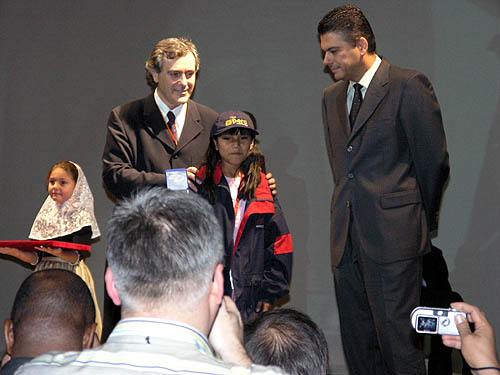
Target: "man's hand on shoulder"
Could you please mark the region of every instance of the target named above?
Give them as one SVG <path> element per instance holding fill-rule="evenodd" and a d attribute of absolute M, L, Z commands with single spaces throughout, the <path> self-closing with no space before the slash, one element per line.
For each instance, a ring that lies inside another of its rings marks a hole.
<path fill-rule="evenodd" d="M 277 195 L 277 188 L 276 179 L 272 177 L 274 176 L 270 172 L 265 175 L 269 185 L 269 187 L 271 190 L 272 195 L 275 196 Z"/>
<path fill-rule="evenodd" d="M 196 177 L 198 170 L 196 167 L 192 166 L 187 168 L 188 182 L 190 190 L 197 192 L 197 188 L 196 184 L 201 184 L 201 180 L 200 179 Z"/>

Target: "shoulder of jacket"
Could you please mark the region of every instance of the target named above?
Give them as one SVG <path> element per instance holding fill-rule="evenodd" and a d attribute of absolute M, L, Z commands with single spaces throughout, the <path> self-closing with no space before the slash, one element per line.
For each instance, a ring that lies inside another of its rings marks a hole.
<path fill-rule="evenodd" d="M 335 93 L 345 85 L 345 81 L 338 81 L 333 83 L 330 86 L 326 87 L 323 91 L 323 96 L 337 95 Z"/>
<path fill-rule="evenodd" d="M 209 116 L 214 117 L 214 120 L 218 115 L 218 113 L 207 106 L 199 103 L 191 99 L 188 103 L 188 111 L 189 109 L 189 105 L 191 105 L 195 107 L 199 112 L 201 116 Z"/>
<path fill-rule="evenodd" d="M 149 95 L 149 96 L 139 99 L 134 100 L 124 104 L 118 106 L 113 109 L 112 112 L 116 113 L 120 118 L 125 119 L 129 118 L 130 119 L 137 118 L 137 116 L 141 116 L 145 113 L 145 109 L 149 106 L 151 108 L 157 108 L 154 102 L 153 94 Z"/>
<path fill-rule="evenodd" d="M 426 80 L 429 80 L 424 74 L 416 70 L 401 67 L 390 64 L 389 69 L 389 76 L 391 82 L 403 82 L 405 83 L 416 77 L 420 77 Z"/>

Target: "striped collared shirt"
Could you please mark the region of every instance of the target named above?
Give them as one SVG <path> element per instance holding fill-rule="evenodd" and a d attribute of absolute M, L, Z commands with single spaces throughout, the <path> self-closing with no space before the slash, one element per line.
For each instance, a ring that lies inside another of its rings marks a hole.
<path fill-rule="evenodd" d="M 259 366 L 254 366 L 246 368 L 225 363 L 215 358 L 214 353 L 206 337 L 200 332 L 194 328 L 179 322 L 159 319 L 143 318 L 133 318 L 120 321 L 104 345 L 95 349 L 85 350 L 81 352 L 68 352 L 64 353 L 52 352 L 42 355 L 20 368 L 16 374 L 90 374 L 139 374 L 144 375 L 155 374 L 231 375 L 256 374 L 268 375 L 282 374 L 279 369 Z"/>

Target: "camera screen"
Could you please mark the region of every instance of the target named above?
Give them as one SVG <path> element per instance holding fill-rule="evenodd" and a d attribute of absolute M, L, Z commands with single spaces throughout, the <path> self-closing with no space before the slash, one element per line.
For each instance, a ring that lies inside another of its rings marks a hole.
<path fill-rule="evenodd" d="M 417 325 L 417 330 L 420 331 L 432 332 L 436 332 L 437 326 L 437 318 L 433 317 L 418 316 L 418 320 Z"/>

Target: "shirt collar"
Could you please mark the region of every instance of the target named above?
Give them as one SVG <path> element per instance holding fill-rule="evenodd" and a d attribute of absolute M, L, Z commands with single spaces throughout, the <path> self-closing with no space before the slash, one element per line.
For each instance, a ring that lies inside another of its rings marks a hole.
<path fill-rule="evenodd" d="M 172 111 L 176 117 L 176 122 L 175 120 L 176 125 L 181 127 L 181 129 L 178 128 L 179 135 L 184 124 L 186 116 L 187 108 L 187 103 L 184 103 L 172 109 L 165 103 L 163 102 L 158 93 L 158 88 L 156 88 L 154 92 L 154 98 L 157 105 L 164 119 L 167 119 L 167 112 Z"/>
<path fill-rule="evenodd" d="M 359 82 L 355 82 L 351 81 L 349 83 L 349 89 L 350 91 L 353 87 L 354 83 L 358 83 L 362 85 L 364 89 L 361 89 L 366 91 L 366 90 L 369 86 L 372 80 L 382 61 L 380 57 L 376 55 L 375 54 L 376 58 L 374 62 L 370 68 L 366 71 L 362 77 Z"/>
<path fill-rule="evenodd" d="M 209 355 L 215 355 L 205 335 L 195 328 L 181 322 L 164 319 L 150 318 L 142 318 L 138 317 L 124 319 L 120 321 L 112 332 L 108 340 L 111 342 L 115 338 L 122 336 L 143 336 L 146 344 L 153 344 L 167 340 L 171 340 L 194 344 L 199 350 Z"/>

